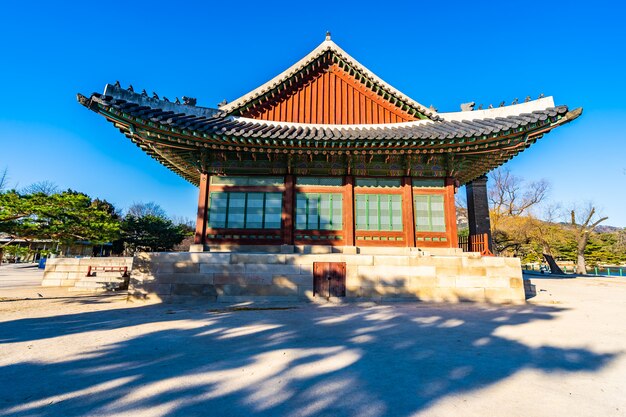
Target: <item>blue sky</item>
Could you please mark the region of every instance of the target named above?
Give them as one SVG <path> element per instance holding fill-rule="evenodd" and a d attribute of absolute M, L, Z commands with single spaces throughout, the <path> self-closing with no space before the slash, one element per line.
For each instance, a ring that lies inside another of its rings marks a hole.
<path fill-rule="evenodd" d="M 593 201 L 609 219 L 606 224 L 626 227 L 626 50 L 625 6 L 620 2 L 392 2 L 314 3 L 306 2 L 109 2 L 37 2 L 4 4 L 0 22 L 0 80 L 0 170 L 7 166 L 12 184 L 22 186 L 44 179 L 108 200 L 123 209 L 134 202 L 156 201 L 171 215 L 194 218 L 198 190 L 144 154 L 102 118 L 76 103 L 75 93 L 102 92 L 105 83 L 119 82 L 172 98 L 184 95 L 198 97 L 198 105 L 212 107 L 223 99 L 233 100 L 263 83 L 298 60 L 323 40 L 326 30 L 330 30 L 335 42 L 387 82 L 426 106 L 433 104 L 441 111 L 458 111 L 460 102 L 494 103 L 543 94 L 555 96 L 556 104 L 585 108 L 582 118 L 551 133 L 507 164 L 514 173 L 529 180 L 546 179 L 551 182 L 551 201 L 561 203 Z"/>

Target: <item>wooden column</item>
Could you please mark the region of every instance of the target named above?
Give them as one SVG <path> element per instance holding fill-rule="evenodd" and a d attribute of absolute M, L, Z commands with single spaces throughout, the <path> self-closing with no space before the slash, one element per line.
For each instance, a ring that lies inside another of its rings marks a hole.
<path fill-rule="evenodd" d="M 207 220 L 209 200 L 209 175 L 203 172 L 200 177 L 198 206 L 197 213 L 196 226 L 194 240 L 194 244 L 200 244 L 204 245 L 206 242 L 206 236 Z"/>
<path fill-rule="evenodd" d="M 356 221 L 354 211 L 354 176 L 346 176 L 344 179 L 345 183 L 343 187 L 343 224 L 344 234 L 343 238 L 345 246 L 355 246 L 355 223 Z"/>
<path fill-rule="evenodd" d="M 283 244 L 290 245 L 294 244 L 294 223 L 293 219 L 294 213 L 295 189 L 295 179 L 293 175 L 285 175 L 285 189 L 283 197 L 282 214 Z"/>
<path fill-rule="evenodd" d="M 458 237 L 456 213 L 455 196 L 455 182 L 453 178 L 446 178 L 446 193 L 444 198 L 445 204 L 446 228 L 448 232 L 448 240 L 451 248 L 458 248 Z"/>
<path fill-rule="evenodd" d="M 415 232 L 414 211 L 413 202 L 412 181 L 412 177 L 402 177 L 402 207 L 403 227 L 405 230 L 405 246 L 411 247 L 415 247 Z"/>

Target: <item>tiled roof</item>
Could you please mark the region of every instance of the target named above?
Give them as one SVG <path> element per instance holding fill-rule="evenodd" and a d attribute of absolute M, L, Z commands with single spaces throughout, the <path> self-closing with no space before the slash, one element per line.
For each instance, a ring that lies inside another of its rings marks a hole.
<path fill-rule="evenodd" d="M 471 118 L 473 112 L 459 112 L 467 118 L 460 120 L 439 121 L 423 120 L 393 124 L 341 125 L 324 125 L 266 121 L 233 116 L 219 110 L 172 103 L 146 97 L 107 85 L 106 94 L 94 93 L 91 97 L 91 102 L 124 114 L 134 119 L 139 119 L 158 124 L 164 127 L 193 132 L 200 135 L 217 135 L 231 137 L 238 137 L 240 141 L 259 139 L 324 140 L 356 141 L 361 140 L 375 141 L 414 140 L 435 140 L 442 141 L 439 145 L 456 144 L 457 139 L 478 137 L 534 128 L 536 124 L 548 121 L 552 118 L 563 118 L 568 112 L 567 106 L 559 106 L 501 117 L 487 118 Z M 523 109 L 524 103 L 517 106 Z M 353 146 L 346 142 L 347 147 Z"/>

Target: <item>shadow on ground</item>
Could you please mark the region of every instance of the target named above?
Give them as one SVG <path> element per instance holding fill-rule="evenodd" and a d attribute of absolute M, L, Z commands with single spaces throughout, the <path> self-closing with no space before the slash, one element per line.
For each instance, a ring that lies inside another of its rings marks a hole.
<path fill-rule="evenodd" d="M 110 414 L 191 416 L 195 415 L 340 416 L 409 416 L 448 396 L 488 387 L 524 369 L 557 372 L 597 371 L 611 360 L 612 354 L 600 354 L 584 349 L 564 349 L 550 346 L 532 347 L 495 335 L 500 326 L 516 326 L 535 321 L 553 319 L 559 308 L 530 306 L 514 307 L 405 305 L 328 307 L 306 306 L 293 310 L 237 311 L 208 311 L 206 307 L 194 306 L 159 305 L 40 318 L 24 319 L 0 323 L 0 345 L 41 340 L 52 341 L 77 334 L 94 345 L 101 332 L 134 330 L 133 335 L 55 362 L 25 361 L 0 367 L 0 381 L 10 381 L 11 389 L 0 391 L 0 414 L 13 416 L 106 415 Z M 145 326 L 144 331 L 130 326 Z"/>

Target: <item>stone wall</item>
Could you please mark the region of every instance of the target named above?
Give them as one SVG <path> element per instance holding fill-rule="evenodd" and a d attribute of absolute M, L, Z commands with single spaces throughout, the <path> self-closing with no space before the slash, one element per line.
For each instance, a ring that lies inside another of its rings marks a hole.
<path fill-rule="evenodd" d="M 76 283 L 85 277 L 90 266 L 126 266 L 130 272 L 133 264 L 133 257 L 97 257 L 95 258 L 54 258 L 46 260 L 46 266 L 43 277 L 42 286 L 51 286 L 74 287 Z"/>
<path fill-rule="evenodd" d="M 520 261 L 516 258 L 482 257 L 474 253 L 468 254 L 434 255 L 424 252 L 411 252 L 397 255 L 378 254 L 369 247 L 368 254 L 350 254 L 337 253 L 317 254 L 235 253 L 142 253 L 135 257 L 130 286 L 131 294 L 138 297 L 155 297 L 164 298 L 191 296 L 203 296 L 216 301 L 235 302 L 252 300 L 263 301 L 291 301 L 313 299 L 313 262 L 346 262 L 346 294 L 348 299 L 445 301 L 449 302 L 468 301 L 503 303 L 524 303 L 524 291 Z"/>

